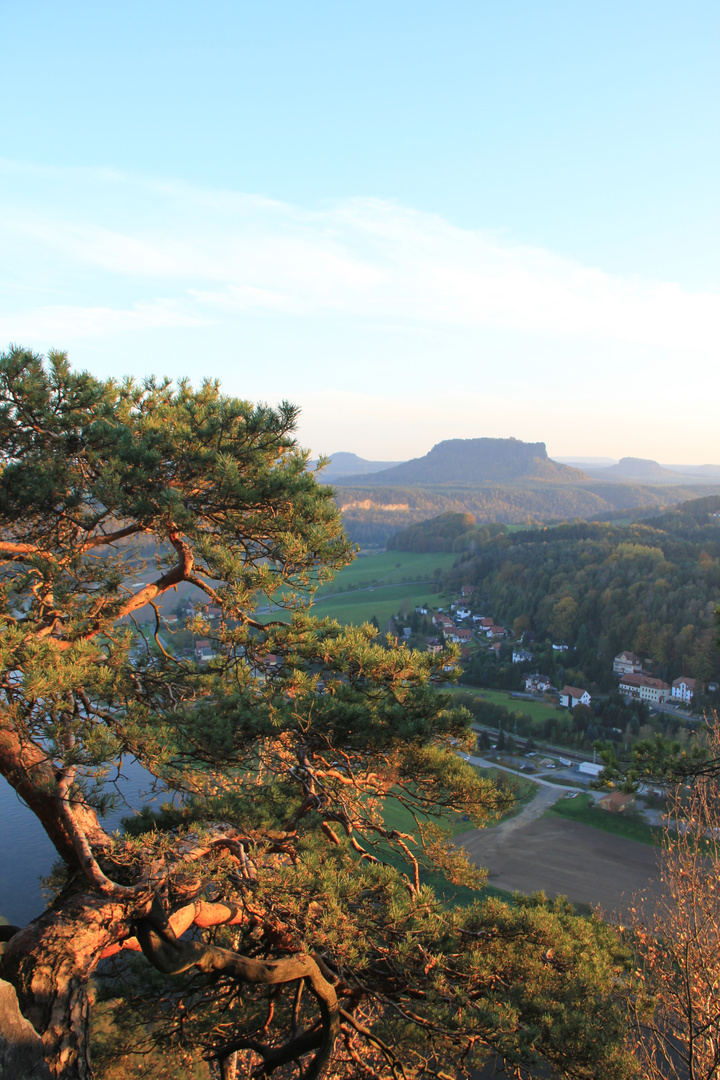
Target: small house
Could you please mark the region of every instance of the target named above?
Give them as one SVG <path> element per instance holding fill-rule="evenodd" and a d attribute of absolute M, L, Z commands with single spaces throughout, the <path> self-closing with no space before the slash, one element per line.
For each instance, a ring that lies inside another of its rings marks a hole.
<path fill-rule="evenodd" d="M 605 811 L 613 813 L 622 813 L 634 805 L 635 801 L 634 795 L 630 793 L 625 793 L 618 791 L 614 791 L 600 798 L 597 804 L 599 808 Z"/>
<path fill-rule="evenodd" d="M 622 675 L 634 673 L 640 673 L 642 670 L 642 659 L 634 653 L 629 651 L 624 651 L 614 657 L 613 666 L 613 671 L 618 674 Z"/>
<path fill-rule="evenodd" d="M 526 650 L 519 648 L 514 648 L 512 656 L 512 663 L 520 663 L 531 662 L 533 658 L 533 654 L 532 654 Z"/>
<path fill-rule="evenodd" d="M 194 646 L 194 652 L 196 661 L 200 664 L 204 664 L 213 659 L 215 654 L 210 642 L 208 639 L 200 639 L 195 641 Z"/>
<path fill-rule="evenodd" d="M 587 690 L 570 686 L 566 686 L 561 690 L 560 699 L 561 707 L 572 708 L 579 704 L 589 706 L 591 702 L 591 696 Z"/>

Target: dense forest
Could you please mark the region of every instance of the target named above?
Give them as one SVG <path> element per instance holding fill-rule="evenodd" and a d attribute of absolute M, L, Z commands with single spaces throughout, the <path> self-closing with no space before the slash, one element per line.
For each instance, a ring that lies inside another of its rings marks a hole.
<path fill-rule="evenodd" d="M 720 515 L 720 497 L 712 496 L 685 503 L 657 517 L 626 526 L 582 523 L 499 534 L 464 552 L 444 578 L 445 587 L 453 589 L 474 584 L 482 610 L 538 646 L 552 642 L 568 644 L 569 651 L 557 654 L 554 663 L 561 677 L 579 684 L 610 688 L 613 656 L 625 648 L 636 652 L 657 675 L 668 681 L 686 673 L 705 682 L 720 679 L 720 662 L 715 615 L 720 599 Z"/>
<path fill-rule="evenodd" d="M 463 552 L 475 549 L 485 542 L 506 532 L 506 526 L 492 522 L 477 526 L 475 515 L 468 513 L 447 512 L 427 521 L 416 523 L 390 538 L 386 544 L 387 550 L 399 550 L 419 553 L 456 551 Z"/>

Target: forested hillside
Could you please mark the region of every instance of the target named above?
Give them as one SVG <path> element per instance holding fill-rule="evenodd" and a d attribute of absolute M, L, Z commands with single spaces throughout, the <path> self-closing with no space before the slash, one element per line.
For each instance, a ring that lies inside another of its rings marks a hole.
<path fill-rule="evenodd" d="M 706 681 L 720 678 L 720 656 L 714 612 L 720 602 L 720 516 L 720 498 L 715 496 L 692 501 L 658 517 L 626 527 L 608 524 L 571 524 L 516 532 L 489 539 L 476 550 L 463 553 L 445 578 L 446 586 L 476 585 L 482 606 L 519 635 L 528 631 L 540 641 L 549 639 L 570 645 L 565 666 L 579 684 L 592 682 L 608 687 L 613 655 L 627 648 L 650 660 L 657 674 L 668 681 L 684 673 Z"/>
<path fill-rule="evenodd" d="M 388 550 L 396 550 L 419 553 L 434 552 L 462 552 L 474 549 L 490 539 L 506 532 L 506 527 L 497 523 L 488 523 L 478 526 L 474 514 L 447 512 L 432 519 L 414 524 L 389 539 L 387 543 Z"/>
<path fill-rule="evenodd" d="M 606 520 L 619 513 L 656 512 L 707 491 L 707 485 L 648 485 L 594 481 L 555 482 L 544 480 L 520 480 L 509 482 L 488 482 L 473 486 L 445 485 L 394 487 L 379 484 L 375 486 L 356 486 L 336 486 L 336 500 L 342 512 L 343 524 L 349 537 L 363 546 L 384 545 L 390 537 L 411 525 L 445 513 L 470 513 L 480 522 L 518 524 L 530 523 L 537 524 L 580 518 L 584 520 Z"/>

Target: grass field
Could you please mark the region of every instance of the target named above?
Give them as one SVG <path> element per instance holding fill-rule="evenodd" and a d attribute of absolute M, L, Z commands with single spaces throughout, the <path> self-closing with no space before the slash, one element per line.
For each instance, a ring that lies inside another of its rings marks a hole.
<path fill-rule="evenodd" d="M 652 845 L 658 841 L 662 828 L 653 827 L 635 814 L 626 817 L 622 814 L 609 812 L 596 807 L 591 795 L 581 794 L 573 799 L 561 799 L 548 810 L 546 814 L 582 823 L 625 838 Z"/>
<path fill-rule="evenodd" d="M 563 718 L 567 717 L 567 710 L 563 709 L 541 702 L 522 699 L 512 697 L 508 692 L 460 685 L 452 688 L 451 692 L 455 694 L 467 693 L 482 698 L 494 704 L 503 705 L 511 712 L 524 713 L 534 720 L 545 720 L 552 717 Z"/>
<path fill-rule="evenodd" d="M 420 868 L 420 884 L 431 887 L 443 903 L 465 905 L 493 896 L 510 903 L 513 897 L 506 891 L 487 884 L 478 890 L 462 885 L 453 885 L 441 872 L 434 872 L 426 868 Z M 410 812 L 395 800 L 387 800 L 383 815 L 385 826 L 401 832 L 412 833 L 416 832 L 416 824 Z M 459 814 L 450 813 L 440 819 L 433 819 L 434 823 L 442 825 L 451 837 L 467 832 L 472 825 Z M 385 852 L 384 858 L 398 870 L 411 875 L 410 865 L 400 851 Z M 532 794 L 527 790 L 521 793 L 517 810 L 513 809 L 507 816 L 512 816 L 525 806 L 537 789 L 535 785 L 528 785 L 533 789 Z M 481 770 L 482 775 L 492 775 L 496 770 Z M 411 850 L 417 846 L 411 843 Z"/>
<path fill-rule="evenodd" d="M 451 553 L 414 553 L 390 551 L 374 555 L 359 556 L 350 565 L 339 572 L 330 582 L 323 585 L 318 591 L 318 596 L 333 594 L 352 588 L 362 588 L 372 585 L 384 585 L 400 583 L 404 580 L 411 581 L 432 579 L 435 569 L 445 570 L 450 568 L 458 556 Z"/>
<path fill-rule="evenodd" d="M 356 625 L 371 621 L 375 615 L 383 631 L 389 618 L 405 604 L 411 609 L 424 603 L 437 604 L 441 602 L 433 582 L 433 571 L 448 569 L 457 556 L 447 553 L 418 554 L 401 552 L 386 552 L 378 555 L 361 556 L 319 589 L 315 599 L 314 612 L 317 616 L 334 618 L 343 624 Z"/>
<path fill-rule="evenodd" d="M 403 605 L 408 605 L 411 610 L 425 602 L 437 602 L 437 596 L 431 592 L 428 586 L 393 585 L 385 588 L 376 588 L 371 591 L 353 591 L 325 599 L 316 600 L 313 609 L 313 614 L 319 617 L 331 617 L 346 625 L 359 625 L 372 620 L 373 616 L 377 617 L 381 630 L 384 630 L 388 619 L 397 613 Z"/>

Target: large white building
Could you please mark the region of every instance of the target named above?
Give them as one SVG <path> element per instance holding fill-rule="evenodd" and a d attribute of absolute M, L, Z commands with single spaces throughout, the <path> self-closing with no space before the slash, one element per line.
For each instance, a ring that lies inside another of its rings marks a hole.
<path fill-rule="evenodd" d="M 604 769 L 604 765 L 601 763 L 597 763 L 586 761 L 584 761 L 579 764 L 579 773 L 583 775 L 588 775 L 596 778 L 600 776 Z"/>
<path fill-rule="evenodd" d="M 629 698 L 642 700 L 655 704 L 665 702 L 671 695 L 671 687 L 663 681 L 657 678 L 642 674 L 631 673 L 621 677 L 619 684 L 619 692 Z"/>

